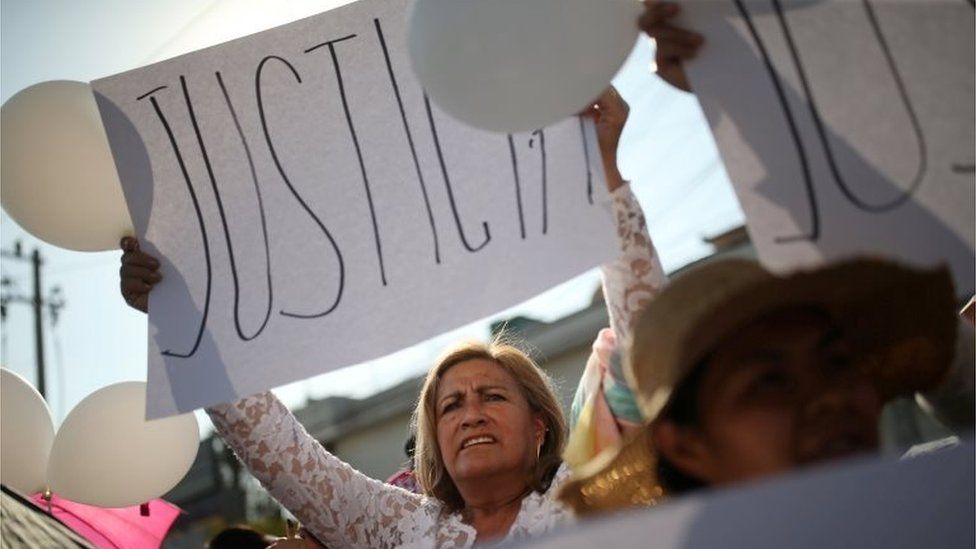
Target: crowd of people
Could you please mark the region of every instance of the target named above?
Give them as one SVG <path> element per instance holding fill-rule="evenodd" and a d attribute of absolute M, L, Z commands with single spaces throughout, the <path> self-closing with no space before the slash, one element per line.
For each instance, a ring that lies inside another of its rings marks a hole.
<path fill-rule="evenodd" d="M 414 414 L 415 441 L 409 469 L 386 483 L 367 477 L 325 450 L 270 391 L 207 409 L 219 434 L 266 489 L 303 524 L 306 546 L 345 547 L 427 546 L 452 547 L 535 538 L 582 517 L 629 507 L 651 505 L 687 492 L 785 473 L 812 464 L 878 451 L 881 407 L 896 396 L 918 395 L 951 425 L 966 433 L 973 429 L 972 323 L 957 314 L 958 302 L 951 278 L 945 269 L 922 270 L 879 259 L 858 259 L 786 275 L 774 275 L 750 260 L 717 260 L 669 281 L 662 268 L 638 202 L 616 168 L 616 146 L 629 111 L 623 99 L 611 87 L 583 115 L 595 120 L 620 246 L 618 258 L 602 267 L 603 289 L 611 326 L 598 334 L 569 415 L 561 409 L 546 373 L 521 349 L 504 341 L 464 342 L 445 350 L 426 375 Z M 703 36 L 674 25 L 678 4 L 648 1 L 637 24 L 656 41 L 657 74 L 680 90 L 691 91 L 683 66 L 705 44 Z M 136 240 L 122 242 L 121 292 L 128 304 L 145 311 L 149 292 L 160 279 L 157 260 L 140 251 Z"/>

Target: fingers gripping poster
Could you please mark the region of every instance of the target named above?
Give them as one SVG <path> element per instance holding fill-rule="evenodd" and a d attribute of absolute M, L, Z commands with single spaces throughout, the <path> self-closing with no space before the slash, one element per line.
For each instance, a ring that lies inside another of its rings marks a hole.
<path fill-rule="evenodd" d="M 959 297 L 973 295 L 976 191 L 974 184 L 974 8 L 971 0 L 694 0 L 685 2 L 681 23 L 707 36 L 700 55 L 688 64 L 689 77 L 708 119 L 746 217 L 750 233 L 762 261 L 773 269 L 785 270 L 859 254 L 882 255 L 921 265 L 946 264 L 952 269 Z"/>
<path fill-rule="evenodd" d="M 267 31 L 92 83 L 142 248 L 160 259 L 163 278 L 150 297 L 148 416 L 161 417 L 215 404 L 384 355 L 518 303 L 613 257 L 618 249 L 593 128 L 576 117 L 530 133 L 511 135 L 480 132 L 455 122 L 432 105 L 412 75 L 406 51 L 406 0 L 361 0 L 357 3 Z"/>

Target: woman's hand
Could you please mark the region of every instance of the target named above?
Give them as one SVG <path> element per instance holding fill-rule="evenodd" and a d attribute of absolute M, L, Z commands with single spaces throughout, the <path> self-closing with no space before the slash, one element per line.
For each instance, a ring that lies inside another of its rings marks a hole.
<path fill-rule="evenodd" d="M 683 61 L 695 58 L 705 39 L 699 34 L 673 25 L 672 21 L 680 12 L 680 7 L 677 3 L 652 0 L 644 0 L 645 10 L 638 20 L 638 27 L 649 35 L 656 42 L 656 73 L 667 82 L 678 89 L 690 92 L 691 88 L 683 67 Z"/>
<path fill-rule="evenodd" d="M 120 246 L 123 251 L 120 270 L 120 289 L 122 296 L 128 305 L 143 312 L 147 312 L 149 291 L 161 280 L 161 275 L 158 271 L 160 262 L 151 256 L 140 251 L 138 240 L 131 237 L 124 237 L 121 242 Z"/>
<path fill-rule="evenodd" d="M 629 114 L 629 106 L 613 86 L 609 86 L 593 104 L 579 114 L 592 119 L 595 123 L 600 151 L 604 166 L 608 191 L 612 192 L 625 183 L 617 167 L 617 151 L 619 140 Z"/>

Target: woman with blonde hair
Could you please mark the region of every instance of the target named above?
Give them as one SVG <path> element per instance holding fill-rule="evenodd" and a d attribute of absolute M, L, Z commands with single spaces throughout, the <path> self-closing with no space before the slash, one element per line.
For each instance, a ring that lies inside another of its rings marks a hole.
<path fill-rule="evenodd" d="M 568 470 L 560 461 L 567 434 L 566 423 L 546 374 L 524 353 L 510 344 L 464 343 L 448 350 L 427 375 L 415 414 L 417 428 L 416 475 L 425 493 L 421 496 L 367 477 L 325 450 L 270 391 L 207 409 L 218 432 L 249 470 L 284 507 L 294 514 L 317 539 L 330 547 L 378 547 L 401 546 L 466 547 L 492 539 L 519 540 L 538 536 L 571 519 L 571 513 L 554 497 Z M 603 267 L 604 290 L 613 330 L 626 335 L 639 308 L 658 291 L 666 279 L 648 234 L 641 208 L 616 169 L 616 148 L 628 111 L 626 104 L 611 87 L 588 112 L 595 121 L 621 247 L 621 257 Z M 123 242 L 121 291 L 128 304 L 145 311 L 148 291 L 159 279 L 156 260 L 140 252 L 134 238 Z"/>
<path fill-rule="evenodd" d="M 497 340 L 490 343 L 470 342 L 457 345 L 442 356 L 428 373 L 414 415 L 414 420 L 418 433 L 415 457 L 417 479 L 427 492 L 441 500 L 449 510 L 462 510 L 473 498 L 462 494 L 468 490 L 463 471 L 480 465 L 477 452 L 460 452 L 456 455 L 441 450 L 437 443 L 443 439 L 452 440 L 464 450 L 481 449 L 495 453 L 499 451 L 500 434 L 495 431 L 506 427 L 507 414 L 529 412 L 530 422 L 514 422 L 508 425 L 527 425 L 532 429 L 528 435 L 536 444 L 521 450 L 529 452 L 528 459 L 521 460 L 529 465 L 527 489 L 544 494 L 559 467 L 566 436 L 566 422 L 549 378 L 527 355 L 515 346 Z M 488 404 L 482 406 L 481 417 L 471 417 L 466 409 L 472 396 L 464 393 L 463 386 L 469 380 L 475 393 Z M 515 391 L 524 397 L 527 408 L 505 410 L 501 404 Z M 512 498 L 523 495 L 513 493 Z"/>

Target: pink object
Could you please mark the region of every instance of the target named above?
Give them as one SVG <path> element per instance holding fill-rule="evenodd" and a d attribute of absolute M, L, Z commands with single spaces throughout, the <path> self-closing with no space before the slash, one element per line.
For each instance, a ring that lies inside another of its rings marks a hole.
<path fill-rule="evenodd" d="M 422 494 L 423 491 L 416 479 L 413 471 L 409 469 L 403 469 L 395 473 L 386 480 L 386 484 L 394 485 L 416 494 Z"/>
<path fill-rule="evenodd" d="M 181 511 L 178 507 L 161 499 L 155 499 L 145 504 L 122 508 L 103 508 L 76 503 L 52 494 L 50 504 L 50 514 L 87 539 L 100 549 L 126 549 L 159 548 L 164 538 Z M 30 501 L 47 512 L 50 503 L 39 493 L 31 496 Z M 141 507 L 149 510 L 148 517 L 142 514 Z"/>

